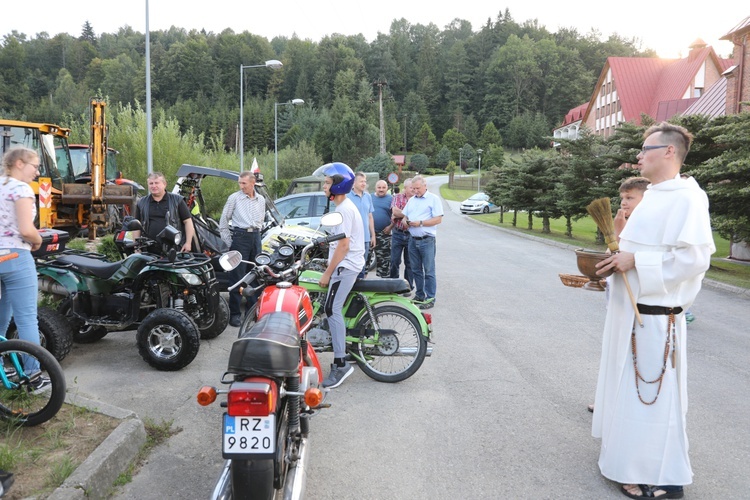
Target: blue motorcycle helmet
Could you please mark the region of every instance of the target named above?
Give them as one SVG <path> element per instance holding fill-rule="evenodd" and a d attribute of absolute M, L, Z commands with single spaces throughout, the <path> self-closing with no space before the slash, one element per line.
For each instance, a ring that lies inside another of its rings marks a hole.
<path fill-rule="evenodd" d="M 355 175 L 351 168 L 345 164 L 340 162 L 333 162 L 319 167 L 312 175 L 320 176 L 331 177 L 333 182 L 330 188 L 330 195 L 348 194 L 352 189 L 355 179 Z"/>

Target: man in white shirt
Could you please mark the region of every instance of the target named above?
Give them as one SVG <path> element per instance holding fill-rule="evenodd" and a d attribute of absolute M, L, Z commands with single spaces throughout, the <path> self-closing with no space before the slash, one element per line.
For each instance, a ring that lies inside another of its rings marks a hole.
<path fill-rule="evenodd" d="M 436 226 L 441 223 L 444 214 L 441 199 L 427 190 L 425 179 L 418 174 L 412 180 L 413 195 L 402 210 L 410 232 L 409 245 L 409 260 L 416 287 L 415 301 L 422 302 L 417 306 L 421 309 L 428 309 L 433 307 L 435 303 L 437 286 L 435 265 L 436 239 Z"/>
<path fill-rule="evenodd" d="M 259 194 L 255 192 L 255 176 L 249 171 L 245 171 L 240 174 L 238 181 L 239 190 L 228 197 L 227 202 L 223 210 L 219 225 L 219 229 L 223 240 L 230 246 L 230 250 L 238 250 L 242 255 L 242 260 L 251 261 L 261 252 L 261 238 L 260 234 L 265 218 L 265 199 Z M 229 297 L 230 319 L 228 323 L 232 326 L 239 327 L 241 323 L 241 306 L 242 296 L 235 291 Z M 246 273 L 246 264 L 242 263 L 230 273 L 229 278 L 232 285 L 240 280 Z M 247 309 L 251 308 L 257 300 L 255 296 L 247 298 Z M 230 220 L 232 224 L 231 230 L 229 226 Z"/>

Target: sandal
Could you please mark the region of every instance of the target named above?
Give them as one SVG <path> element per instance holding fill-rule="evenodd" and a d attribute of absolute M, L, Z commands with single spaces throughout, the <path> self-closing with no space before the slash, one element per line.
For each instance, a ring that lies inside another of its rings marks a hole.
<path fill-rule="evenodd" d="M 683 486 L 660 486 L 654 485 L 652 486 L 640 484 L 631 486 L 637 486 L 640 491 L 640 495 L 630 493 L 625 487 L 627 485 L 621 485 L 621 492 L 630 498 L 637 499 L 649 499 L 653 498 L 668 499 L 678 499 L 683 498 L 684 495 Z"/>

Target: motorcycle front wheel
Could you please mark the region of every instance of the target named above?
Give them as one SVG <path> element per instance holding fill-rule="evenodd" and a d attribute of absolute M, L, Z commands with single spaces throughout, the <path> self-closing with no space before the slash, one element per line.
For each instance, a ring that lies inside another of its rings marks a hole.
<path fill-rule="evenodd" d="M 373 311 L 380 329 L 379 337 L 375 341 L 373 324 L 369 314 L 365 313 L 357 326 L 356 335 L 364 333 L 358 342 L 352 343 L 350 349 L 358 356 L 357 363 L 365 374 L 377 381 L 391 383 L 402 381 L 410 377 L 421 367 L 427 352 L 427 340 L 422 334 L 420 325 L 415 315 L 403 307 L 391 305 L 374 306 Z"/>

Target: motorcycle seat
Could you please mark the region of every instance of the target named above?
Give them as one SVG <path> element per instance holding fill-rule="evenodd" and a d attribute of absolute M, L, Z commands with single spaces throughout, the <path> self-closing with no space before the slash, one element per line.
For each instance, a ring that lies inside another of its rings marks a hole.
<path fill-rule="evenodd" d="M 410 288 L 406 280 L 401 278 L 377 278 L 375 279 L 358 279 L 352 288 L 352 291 L 357 292 L 369 292 L 392 293 L 400 294 L 401 293 L 409 292 Z"/>
<path fill-rule="evenodd" d="M 94 258 L 77 255 L 63 255 L 55 259 L 57 263 L 69 264 L 75 270 L 80 273 L 94 276 L 103 279 L 109 279 L 121 266 L 123 262 L 119 261 L 114 263 Z"/>
<path fill-rule="evenodd" d="M 228 365 L 228 371 L 232 373 L 264 375 L 268 376 L 281 377 L 293 376 L 298 373 L 300 358 L 300 343 L 296 317 L 291 313 L 281 311 L 268 314 L 261 318 L 233 344 L 230 353 Z"/>

